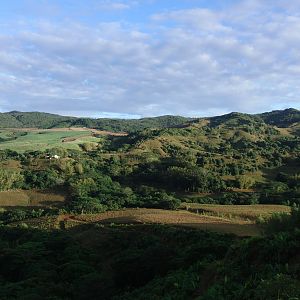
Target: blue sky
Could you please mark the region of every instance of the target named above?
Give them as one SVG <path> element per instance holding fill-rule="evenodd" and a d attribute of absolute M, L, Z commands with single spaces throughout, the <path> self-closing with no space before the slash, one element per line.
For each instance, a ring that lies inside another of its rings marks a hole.
<path fill-rule="evenodd" d="M 252 113 L 289 107 L 300 108 L 300 0 L 228 0 L 218 1 L 184 0 L 180 1 L 134 0 L 11 0 L 1 3 L 0 16 L 0 111 L 18 110 L 25 111 L 44 111 L 69 115 L 101 117 L 101 116 L 138 117 L 171 114 L 191 116 L 213 115 L 236 111 Z"/>

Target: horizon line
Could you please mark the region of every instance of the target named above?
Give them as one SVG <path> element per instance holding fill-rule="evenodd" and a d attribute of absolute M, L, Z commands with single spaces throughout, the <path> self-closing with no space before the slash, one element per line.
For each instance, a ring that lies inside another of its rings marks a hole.
<path fill-rule="evenodd" d="M 168 114 L 149 116 L 145 116 L 145 117 L 132 114 L 112 113 L 102 112 L 102 114 L 120 115 L 124 117 L 111 116 L 112 117 L 106 116 L 99 117 L 87 116 L 79 116 L 63 114 L 53 112 L 37 111 L 20 111 L 16 110 L 6 111 L 0 111 L 0 114 L 26 113 L 40 113 L 60 116 L 61 117 L 73 118 L 84 119 L 102 119 L 125 120 L 139 120 L 152 118 L 167 117 L 182 117 L 188 119 L 202 119 L 221 116 L 237 113 L 248 115 L 258 115 L 260 114 L 273 112 L 280 111 L 295 110 L 300 112 L 300 110 L 296 108 L 292 107 L 289 107 L 280 109 L 275 109 L 268 111 L 264 111 L 256 113 L 247 113 L 239 111 L 233 111 L 222 114 L 219 114 L 211 116 L 192 116 L 194 117 L 189 116 L 172 114 Z M 137 117 L 132 117 L 132 116 L 136 116 Z"/>

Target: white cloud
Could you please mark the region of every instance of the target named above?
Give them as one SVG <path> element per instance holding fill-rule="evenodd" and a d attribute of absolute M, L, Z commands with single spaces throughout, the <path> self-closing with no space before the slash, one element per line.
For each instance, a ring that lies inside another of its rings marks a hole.
<path fill-rule="evenodd" d="M 116 2 L 107 0 L 105 1 L 101 1 L 95 6 L 99 9 L 104 10 L 125 10 L 130 8 L 132 6 L 128 3 L 120 2 Z"/>
<path fill-rule="evenodd" d="M 34 110 L 58 112 L 69 114 L 83 115 L 103 112 L 125 114 L 154 115 L 171 113 L 190 115 L 234 111 L 257 112 L 288 105 L 300 108 L 300 39 L 298 33 L 300 29 L 300 9 L 289 5 L 285 6 L 283 1 L 243 1 L 225 10 L 192 9 L 172 11 L 155 15 L 152 19 L 151 27 L 153 31 L 139 29 L 136 24 L 112 23 L 103 22 L 94 27 L 75 22 L 54 23 L 43 21 L 32 23 L 23 23 L 21 27 L 16 27 L 13 34 L 0 33 L 0 110 Z M 99 4 L 129 5 L 128 2 L 119 2 L 103 1 Z"/>

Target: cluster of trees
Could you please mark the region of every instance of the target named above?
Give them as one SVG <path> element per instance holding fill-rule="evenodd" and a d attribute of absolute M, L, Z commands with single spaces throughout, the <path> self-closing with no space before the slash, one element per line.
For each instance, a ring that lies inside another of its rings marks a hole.
<path fill-rule="evenodd" d="M 72 196 L 68 206 L 73 211 L 81 213 L 102 212 L 108 210 L 114 210 L 126 207 L 146 207 L 151 208 L 174 209 L 178 208 L 181 202 L 180 200 L 164 191 L 145 186 L 141 186 L 134 190 L 128 187 L 123 187 L 117 182 L 112 180 L 111 177 L 94 173 L 94 174 L 85 175 L 74 178 L 69 182 Z"/>
<path fill-rule="evenodd" d="M 272 235 L 276 234 L 279 232 L 293 232 L 298 229 L 300 228 L 300 208 L 299 204 L 294 204 L 291 209 L 291 213 L 290 214 L 282 213 L 273 214 L 270 218 L 264 219 L 259 222 L 265 234 Z"/>
<path fill-rule="evenodd" d="M 72 178 L 69 184 L 70 184 L 72 199 L 70 203 L 70 208 L 77 212 L 85 213 L 96 212 L 100 212 L 104 211 L 108 209 L 120 209 L 118 208 L 134 205 L 135 199 L 133 192 L 130 188 L 123 188 L 118 182 L 114 182 L 109 176 L 95 173 L 88 175 L 80 176 L 76 178 Z"/>
<path fill-rule="evenodd" d="M 35 151 L 21 154 L 11 151 L 0 151 L 3 161 L 16 160 L 20 162 L 22 168 L 16 169 L 0 169 L 0 190 L 19 189 L 50 189 L 60 186 L 71 191 L 67 208 L 77 212 L 98 212 L 125 207 L 150 207 L 169 208 L 173 209 L 179 206 L 180 201 L 168 191 L 179 192 L 195 192 L 214 193 L 227 192 L 234 188 L 247 189 L 256 188 L 259 194 L 258 200 L 254 199 L 243 200 L 243 196 L 239 195 L 240 200 L 235 198 L 235 193 L 223 200 L 215 199 L 211 202 L 232 204 L 245 203 L 280 203 L 285 204 L 300 203 L 300 191 L 299 174 L 290 175 L 283 173 L 278 173 L 274 180 L 263 184 L 258 184 L 243 164 L 228 163 L 224 158 L 214 157 L 210 154 L 200 155 L 188 150 L 180 150 L 173 147 L 173 156 L 158 159 L 145 163 L 140 162 L 138 158 L 134 161 L 129 157 L 116 154 L 107 156 L 103 155 L 98 149 L 87 152 L 71 151 L 64 149 L 52 149 L 46 152 Z M 58 154 L 61 158 L 57 160 L 45 159 L 46 155 Z M 237 161 L 243 161 L 242 156 L 236 157 Z M 223 176 L 230 174 L 229 179 Z M 204 200 L 208 203 L 211 200 Z"/>
<path fill-rule="evenodd" d="M 192 199 L 187 197 L 184 202 L 190 202 L 204 204 L 211 204 L 232 205 L 247 205 L 258 204 L 260 201 L 260 197 L 259 193 L 255 193 L 251 192 L 251 193 L 230 192 L 227 192 L 219 194 L 213 197 L 211 196 L 206 196 L 192 197 Z"/>
<path fill-rule="evenodd" d="M 26 209 L 14 209 L 12 210 L 6 210 L 0 211 L 0 225 L 3 224 L 8 224 L 14 222 L 23 221 L 27 219 L 43 217 L 41 216 L 47 216 L 54 215 L 58 213 L 58 209 L 34 209 L 30 210 Z"/>

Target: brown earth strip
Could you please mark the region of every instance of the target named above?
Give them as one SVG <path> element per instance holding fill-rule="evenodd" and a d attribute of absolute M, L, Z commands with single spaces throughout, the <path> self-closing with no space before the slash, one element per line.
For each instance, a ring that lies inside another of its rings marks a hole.
<path fill-rule="evenodd" d="M 57 132 L 74 131 L 78 132 L 83 131 L 89 131 L 94 134 L 102 135 L 119 136 L 125 136 L 129 135 L 125 132 L 114 132 L 102 130 L 94 129 L 95 128 L 77 127 L 68 127 L 64 128 L 53 128 L 49 129 L 29 128 L 2 128 L 3 130 L 7 130 L 23 132 Z"/>
<path fill-rule="evenodd" d="M 203 230 L 208 230 L 225 233 L 229 233 L 241 236 L 256 236 L 260 235 L 259 228 L 254 223 L 240 220 L 230 220 L 218 217 L 198 215 L 196 214 L 184 211 L 172 211 L 156 209 L 126 209 L 126 210 L 106 212 L 101 214 L 83 215 L 70 216 L 69 221 L 80 221 L 83 223 L 96 223 L 109 224 L 113 223 L 118 224 L 165 224 L 195 228 Z"/>

